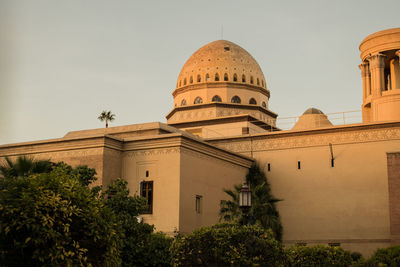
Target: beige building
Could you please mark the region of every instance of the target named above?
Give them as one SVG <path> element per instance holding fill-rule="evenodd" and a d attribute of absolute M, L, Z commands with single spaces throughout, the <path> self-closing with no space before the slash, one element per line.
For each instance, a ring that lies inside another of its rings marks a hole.
<path fill-rule="evenodd" d="M 283 242 L 289 245 L 298 243 L 339 245 L 344 248 L 370 255 L 377 248 L 399 243 L 400 239 L 400 28 L 382 31 L 369 36 L 360 44 L 363 87 L 362 123 L 346 125 L 333 125 L 322 111 L 311 107 L 301 115 L 291 130 L 280 130 L 276 123 L 278 115 L 269 109 L 270 92 L 262 70 L 254 58 L 241 47 L 231 42 L 220 40 L 207 44 L 194 53 L 184 65 L 178 77 L 176 88 L 173 92 L 173 109 L 167 116 L 167 124 L 151 123 L 72 132 L 67 133 L 64 138 L 0 146 L 0 157 L 28 154 L 40 158 L 49 158 L 54 161 L 64 161 L 72 165 L 85 164 L 96 169 L 100 178 L 99 183 L 106 184 L 119 177 L 127 180 L 132 193 L 140 194 L 148 199 L 149 209 L 143 217 L 146 222 L 154 224 L 157 229 L 168 233 L 179 232 L 189 232 L 198 227 L 218 222 L 219 202 L 227 197 L 222 190 L 242 182 L 249 166 L 255 161 L 264 169 L 272 186 L 273 194 L 283 200 L 278 206 L 284 229 Z"/>

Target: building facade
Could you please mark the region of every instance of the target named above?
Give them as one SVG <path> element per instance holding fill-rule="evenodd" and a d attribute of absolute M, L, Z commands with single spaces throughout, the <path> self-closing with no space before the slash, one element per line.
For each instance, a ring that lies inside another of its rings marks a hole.
<path fill-rule="evenodd" d="M 228 198 L 223 191 L 243 182 L 247 170 L 254 161 L 263 168 L 271 184 L 274 196 L 284 200 L 278 204 L 283 226 L 283 242 L 288 245 L 297 244 L 329 244 L 369 255 L 377 248 L 400 243 L 400 27 L 375 33 L 363 40 L 360 46 L 362 62 L 360 66 L 363 85 L 362 123 L 346 125 L 333 125 L 322 111 L 312 108 L 306 110 L 291 130 L 282 131 L 276 125 L 277 114 L 270 110 L 268 105 L 270 94 L 264 74 L 255 59 L 245 50 L 232 42 L 221 40 L 207 44 L 194 53 L 184 65 L 179 75 L 173 95 L 174 101 L 173 109 L 167 116 L 167 123 L 150 123 L 72 132 L 59 139 L 4 145 L 0 146 L 0 157 L 24 155 L 33 155 L 38 158 L 49 158 L 54 161 L 63 161 L 72 165 L 84 164 L 96 169 L 101 184 L 107 185 L 113 180 L 120 177 L 127 180 L 132 193 L 140 194 L 148 199 L 149 209 L 143 216 L 145 221 L 155 225 L 157 229 L 171 234 L 176 231 L 187 233 L 198 227 L 218 223 L 219 201 Z"/>

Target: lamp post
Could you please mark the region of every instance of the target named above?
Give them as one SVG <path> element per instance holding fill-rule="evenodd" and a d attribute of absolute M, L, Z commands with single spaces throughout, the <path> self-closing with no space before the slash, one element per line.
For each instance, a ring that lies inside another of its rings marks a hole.
<path fill-rule="evenodd" d="M 243 215 L 242 224 L 245 225 L 249 223 L 249 216 L 248 214 L 251 207 L 251 191 L 249 187 L 246 182 L 245 182 L 240 190 L 239 195 L 239 207 L 241 208 Z"/>

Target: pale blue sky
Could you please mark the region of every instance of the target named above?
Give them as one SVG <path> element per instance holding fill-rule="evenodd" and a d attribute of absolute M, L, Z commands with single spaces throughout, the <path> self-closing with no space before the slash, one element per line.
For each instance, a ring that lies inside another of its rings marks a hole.
<path fill-rule="evenodd" d="M 117 116 L 111 126 L 157 121 L 165 122 L 165 116 L 172 108 L 172 92 L 175 87 L 177 77 L 183 65 L 193 52 L 205 44 L 221 38 L 221 24 L 224 29 L 223 38 L 236 43 L 246 49 L 260 64 L 271 92 L 270 109 L 283 117 L 300 115 L 308 107 L 314 106 L 328 113 L 360 109 L 362 92 L 360 73 L 357 67 L 360 63 L 358 45 L 368 35 L 377 31 L 400 26 L 400 0 L 362 1 L 334 1 L 330 0 L 310 1 L 215 1 L 152 1 L 116 0 L 110 1 L 90 0 L 0 0 L 0 119 L 0 144 L 62 137 L 67 131 L 104 127 L 96 118 L 102 110 L 112 110 Z"/>

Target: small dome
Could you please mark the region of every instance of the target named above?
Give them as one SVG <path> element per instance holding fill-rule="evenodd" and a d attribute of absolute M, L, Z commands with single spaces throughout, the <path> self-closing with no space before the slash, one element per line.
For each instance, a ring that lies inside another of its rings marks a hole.
<path fill-rule="evenodd" d="M 324 114 L 322 111 L 316 108 L 308 108 L 303 114 L 303 115 L 306 114 Z"/>
<path fill-rule="evenodd" d="M 266 88 L 266 82 L 262 70 L 254 58 L 243 48 L 229 41 L 223 40 L 218 40 L 205 45 L 196 51 L 187 61 L 184 65 L 178 77 L 176 88 L 179 88 L 195 84 L 213 82 L 235 82 L 263 88 Z"/>
<path fill-rule="evenodd" d="M 329 121 L 327 117 L 321 110 L 314 108 L 309 108 L 304 112 L 302 116 L 300 116 L 297 122 L 292 129 L 293 130 L 307 130 L 311 129 L 328 127 L 333 126 L 331 122 Z"/>

